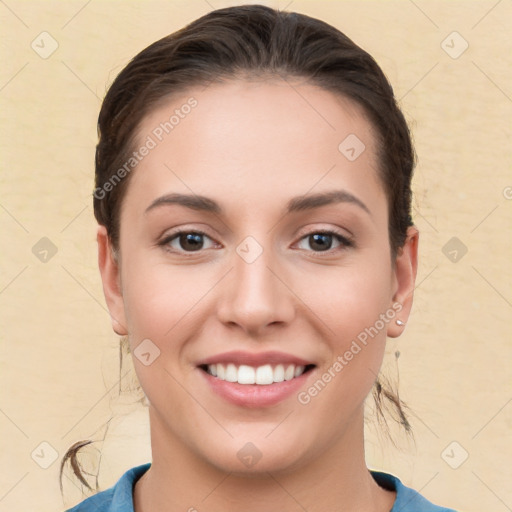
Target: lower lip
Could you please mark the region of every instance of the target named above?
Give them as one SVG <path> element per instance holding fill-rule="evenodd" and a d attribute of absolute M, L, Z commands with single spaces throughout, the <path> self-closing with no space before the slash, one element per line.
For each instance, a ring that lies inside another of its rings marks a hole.
<path fill-rule="evenodd" d="M 236 405 L 251 408 L 260 408 L 275 405 L 289 397 L 291 395 L 298 392 L 314 369 L 290 380 L 266 385 L 248 384 L 248 385 L 230 382 L 219 379 L 213 376 L 201 369 L 198 369 L 211 387 L 213 391 L 228 401 Z"/>

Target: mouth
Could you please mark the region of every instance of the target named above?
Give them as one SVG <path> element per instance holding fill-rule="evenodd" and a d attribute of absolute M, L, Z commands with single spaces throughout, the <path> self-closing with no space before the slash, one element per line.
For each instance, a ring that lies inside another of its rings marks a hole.
<path fill-rule="evenodd" d="M 302 387 L 306 385 L 317 365 L 305 359 L 281 352 L 273 351 L 254 353 L 243 351 L 230 351 L 197 362 L 196 366 L 208 388 L 216 395 L 236 406 L 246 408 L 263 408 L 275 406 L 297 394 Z"/>
<path fill-rule="evenodd" d="M 238 365 L 233 363 L 216 363 L 212 364 L 202 364 L 198 367 L 211 376 L 221 381 L 246 385 L 253 385 L 266 386 L 292 380 L 298 378 L 312 370 L 317 365 L 311 364 L 304 365 L 289 363 L 291 364 L 267 364 L 256 366 L 258 367 L 242 364 Z"/>

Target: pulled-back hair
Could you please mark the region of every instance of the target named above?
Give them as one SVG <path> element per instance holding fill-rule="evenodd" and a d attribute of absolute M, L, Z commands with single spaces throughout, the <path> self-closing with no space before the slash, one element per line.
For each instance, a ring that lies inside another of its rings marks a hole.
<path fill-rule="evenodd" d="M 415 158 L 407 124 L 396 102 L 391 85 L 373 58 L 337 29 L 322 21 L 301 14 L 279 11 L 260 5 L 246 5 L 215 10 L 149 46 L 134 57 L 115 79 L 104 99 L 98 119 L 99 141 L 96 150 L 96 186 L 103 194 L 94 194 L 94 214 L 99 224 L 106 226 L 113 246 L 117 249 L 119 240 L 120 207 L 132 173 L 127 174 L 112 190 L 103 193 L 103 187 L 133 154 L 138 129 L 143 118 L 171 95 L 192 87 L 217 81 L 247 77 L 297 77 L 354 101 L 362 106 L 377 135 L 379 174 L 385 190 L 389 208 L 389 238 L 393 256 L 404 243 L 407 229 L 411 224 L 411 180 Z"/>

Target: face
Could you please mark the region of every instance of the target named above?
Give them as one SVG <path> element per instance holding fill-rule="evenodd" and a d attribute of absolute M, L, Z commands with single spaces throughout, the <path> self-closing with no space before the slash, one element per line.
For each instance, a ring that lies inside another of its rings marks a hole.
<path fill-rule="evenodd" d="M 118 265 L 111 257 L 104 228 L 99 229 L 100 266 L 106 298 L 118 332 L 128 333 L 136 372 L 149 401 L 153 448 L 178 452 L 226 471 L 243 472 L 288 470 L 313 461 L 327 450 L 339 453 L 350 450 L 351 441 L 362 439 L 364 402 L 378 373 L 383 357 L 386 337 L 401 334 L 395 319 L 408 320 L 416 267 L 416 237 L 413 233 L 395 261 L 391 261 L 388 233 L 388 204 L 378 174 L 375 141 L 371 126 L 357 104 L 305 83 L 235 81 L 189 90 L 153 111 L 140 126 L 138 147 L 148 147 L 133 173 L 122 205 Z"/>

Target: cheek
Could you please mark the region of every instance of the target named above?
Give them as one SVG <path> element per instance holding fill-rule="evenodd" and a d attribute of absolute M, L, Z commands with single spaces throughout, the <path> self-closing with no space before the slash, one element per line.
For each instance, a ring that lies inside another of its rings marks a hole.
<path fill-rule="evenodd" d="M 316 418 L 324 424 L 324 428 L 334 437 L 338 436 L 342 427 L 353 414 L 359 414 L 362 406 L 371 389 L 380 369 L 385 348 L 387 326 L 392 320 L 390 312 L 388 319 L 385 315 L 389 307 L 390 272 L 384 273 L 382 266 L 366 273 L 354 272 L 340 272 L 339 278 L 326 281 L 325 286 L 310 296 L 312 307 L 322 320 L 324 326 L 323 337 L 329 349 L 329 358 L 319 370 L 316 380 L 312 381 L 297 397 L 303 411 L 310 418 Z M 317 425 L 312 422 L 310 427 L 314 430 Z M 329 418 L 328 425 L 325 425 L 325 418 Z"/>
<path fill-rule="evenodd" d="M 129 280 L 123 288 L 123 293 L 130 344 L 136 374 L 145 393 L 151 402 L 171 414 L 177 414 L 183 406 L 180 393 L 180 386 L 173 377 L 181 370 L 183 349 L 194 332 L 194 324 L 197 328 L 198 319 L 195 314 L 194 307 L 205 292 L 197 285 L 198 281 L 191 280 L 192 273 L 160 264 L 154 265 L 147 260 L 138 262 L 133 258 L 125 267 Z M 170 394 L 175 398 L 170 401 L 166 400 Z M 145 361 L 144 357 L 146 353 L 150 353 Z"/>
<path fill-rule="evenodd" d="M 155 367 L 163 367 L 173 374 L 178 371 L 189 371 L 190 359 L 187 352 L 203 328 L 205 321 L 213 315 L 215 306 L 208 298 L 218 279 L 218 275 L 206 267 L 202 269 L 197 266 L 183 266 L 158 263 L 153 264 L 148 257 L 145 262 L 126 268 L 129 279 L 123 291 L 126 318 L 131 350 L 135 357 L 142 348 L 136 349 L 144 340 L 150 340 L 159 356 L 155 363 Z M 134 361 L 138 375 L 144 388 L 147 367 Z M 163 382 L 150 384 L 169 386 L 168 375 L 163 374 Z"/>
<path fill-rule="evenodd" d="M 146 254 L 143 258 L 135 256 L 128 260 L 123 270 L 126 278 L 123 288 L 123 295 L 128 326 L 130 333 L 140 336 L 160 338 L 170 335 L 172 331 L 201 298 L 204 278 L 197 269 L 168 265 L 151 261 L 151 257 Z"/>
<path fill-rule="evenodd" d="M 379 371 L 383 359 L 388 325 L 393 321 L 396 312 L 390 307 L 391 273 L 387 261 L 379 263 L 375 262 L 365 266 L 364 271 L 360 267 L 344 268 L 330 274 L 328 279 L 312 279 L 308 286 L 309 296 L 305 301 L 321 320 L 324 326 L 323 337 L 328 345 L 330 357 L 321 373 L 329 372 L 325 377 L 330 390 L 325 397 L 330 396 L 324 403 L 338 402 L 341 398 L 345 403 L 352 402 L 354 407 L 363 399 L 370 390 Z M 313 287 L 315 281 L 317 286 Z"/>
<path fill-rule="evenodd" d="M 389 302 L 391 287 L 391 272 L 381 264 L 368 264 L 342 268 L 324 268 L 297 282 L 297 294 L 324 323 L 327 330 L 329 339 L 339 339 L 342 344 L 349 338 L 355 338 L 361 332 L 375 324 L 380 314 L 385 312 L 390 306 Z M 382 328 L 379 321 L 378 327 Z"/>

